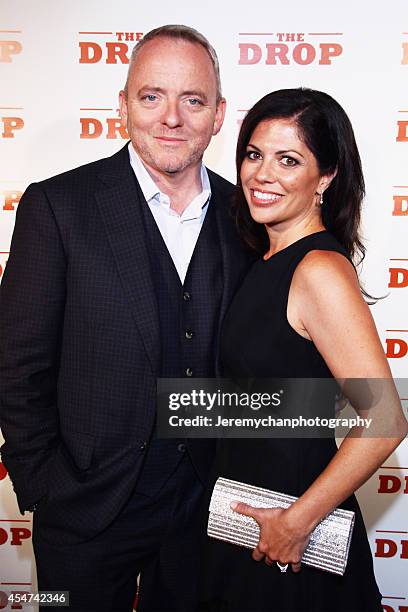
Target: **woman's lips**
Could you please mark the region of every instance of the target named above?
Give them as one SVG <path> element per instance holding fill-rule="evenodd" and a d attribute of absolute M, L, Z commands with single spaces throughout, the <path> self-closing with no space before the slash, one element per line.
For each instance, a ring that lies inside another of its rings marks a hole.
<path fill-rule="evenodd" d="M 262 205 L 269 204 L 274 204 L 280 201 L 284 196 L 281 194 L 273 192 L 266 192 L 255 189 L 251 189 L 251 198 L 253 203 Z"/>

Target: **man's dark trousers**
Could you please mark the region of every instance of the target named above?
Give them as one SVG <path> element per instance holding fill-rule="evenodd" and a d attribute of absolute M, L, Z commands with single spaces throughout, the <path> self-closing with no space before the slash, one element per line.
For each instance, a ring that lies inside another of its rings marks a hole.
<path fill-rule="evenodd" d="M 198 480 L 188 455 L 184 453 L 175 473 L 154 497 L 135 492 L 111 526 L 92 540 L 73 545 L 55 546 L 42 537 L 41 518 L 35 514 L 33 542 L 37 563 L 38 582 L 42 590 L 70 590 L 70 609 L 82 612 L 131 612 L 136 593 L 136 578 L 139 572 L 146 575 L 146 584 L 141 583 L 138 610 L 180 610 L 187 612 L 193 611 L 200 558 L 196 533 L 204 527 L 199 519 L 200 503 L 203 487 Z M 62 610 L 47 607 L 43 610 Z"/>

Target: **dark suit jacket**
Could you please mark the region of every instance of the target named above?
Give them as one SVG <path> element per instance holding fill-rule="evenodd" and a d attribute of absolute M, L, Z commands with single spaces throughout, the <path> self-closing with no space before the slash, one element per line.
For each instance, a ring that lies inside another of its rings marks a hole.
<path fill-rule="evenodd" d="M 5 440 L 1 455 L 12 479 L 21 511 L 44 497 L 48 523 L 81 539 L 101 530 L 115 517 L 134 486 L 142 463 L 143 453 L 154 426 L 156 382 L 160 352 L 158 312 L 149 265 L 140 207 L 145 204 L 138 195 L 136 181 L 125 147 L 114 155 L 28 187 L 19 205 L 10 254 L 0 291 L 0 424 Z M 216 174 L 209 172 L 218 229 L 221 238 L 222 270 L 224 286 L 220 322 L 234 293 L 248 266 L 249 259 L 240 245 L 231 220 L 227 213 L 232 186 Z"/>

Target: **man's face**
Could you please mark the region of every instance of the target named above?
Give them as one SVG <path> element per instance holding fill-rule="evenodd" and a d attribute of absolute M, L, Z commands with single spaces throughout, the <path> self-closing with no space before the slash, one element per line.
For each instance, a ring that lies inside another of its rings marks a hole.
<path fill-rule="evenodd" d="M 164 37 L 151 40 L 142 48 L 133 65 L 129 76 L 127 98 L 124 92 L 120 92 L 121 123 L 127 127 L 133 146 L 147 167 L 156 172 L 163 174 L 183 173 L 197 166 L 213 135 L 217 134 L 222 125 L 225 112 L 225 100 L 216 101 L 216 80 L 213 65 L 206 51 L 201 45 L 182 40 L 176 40 Z"/>

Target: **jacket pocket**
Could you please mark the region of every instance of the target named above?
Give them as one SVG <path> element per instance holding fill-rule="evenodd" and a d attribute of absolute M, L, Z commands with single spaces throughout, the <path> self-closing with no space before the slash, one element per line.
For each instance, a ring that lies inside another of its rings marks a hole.
<path fill-rule="evenodd" d="M 87 470 L 91 466 L 94 448 L 94 438 L 92 435 L 72 429 L 65 429 L 61 434 L 63 444 L 70 457 L 78 470 L 83 471 Z"/>

